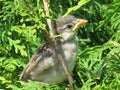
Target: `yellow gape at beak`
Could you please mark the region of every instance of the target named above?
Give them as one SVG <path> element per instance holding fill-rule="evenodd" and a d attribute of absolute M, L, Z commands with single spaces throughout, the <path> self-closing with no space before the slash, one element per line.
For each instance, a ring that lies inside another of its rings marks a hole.
<path fill-rule="evenodd" d="M 73 32 L 77 30 L 79 28 L 87 23 L 88 21 L 84 19 L 80 19 L 78 23 L 76 24 L 72 30 Z"/>

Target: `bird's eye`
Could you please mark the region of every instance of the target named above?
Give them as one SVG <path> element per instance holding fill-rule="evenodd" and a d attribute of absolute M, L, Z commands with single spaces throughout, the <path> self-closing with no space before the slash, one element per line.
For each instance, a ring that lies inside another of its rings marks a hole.
<path fill-rule="evenodd" d="M 66 27 L 69 29 L 70 29 L 74 26 L 72 24 L 68 24 Z"/>

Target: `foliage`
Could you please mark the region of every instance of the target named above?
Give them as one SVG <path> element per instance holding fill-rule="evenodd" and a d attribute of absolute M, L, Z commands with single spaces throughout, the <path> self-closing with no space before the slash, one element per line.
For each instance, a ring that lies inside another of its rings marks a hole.
<path fill-rule="evenodd" d="M 119 0 L 81 0 L 81 1 L 77 0 L 50 0 L 49 5 L 51 15 L 53 20 L 60 15 L 64 15 L 65 13 L 69 13 L 75 15 L 73 16 L 84 18 L 88 20 L 88 24 L 80 29 L 75 39 L 78 43 L 79 48 L 78 51 L 78 55 L 75 68 L 73 72 L 73 76 L 75 80 L 75 84 L 77 85 L 77 89 L 84 90 L 119 90 L 120 86 L 120 29 L 120 4 Z M 48 84 L 40 82 L 33 81 L 29 81 L 29 83 L 24 83 L 26 82 L 19 81 L 19 76 L 22 71 L 24 67 L 28 62 L 28 61 L 38 46 L 40 46 L 43 42 L 47 40 L 44 33 L 44 30 L 48 30 L 47 25 L 45 19 L 49 17 L 45 17 L 43 4 L 41 0 L 27 0 L 27 2 L 24 0 L 0 0 L 0 57 L 0 89 L 11 90 L 68 90 L 68 83 L 64 82 L 61 84 Z M 86 2 L 81 3 L 83 1 Z"/>

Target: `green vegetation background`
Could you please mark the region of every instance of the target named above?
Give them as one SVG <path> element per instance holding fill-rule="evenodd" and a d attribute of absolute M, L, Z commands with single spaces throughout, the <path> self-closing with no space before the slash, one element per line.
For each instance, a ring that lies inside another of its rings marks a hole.
<path fill-rule="evenodd" d="M 76 65 L 72 75 L 74 77 L 76 85 L 78 90 L 120 90 L 120 0 L 63 0 L 49 0 L 49 4 L 51 19 L 55 19 L 57 16 L 62 15 L 69 13 L 79 18 L 83 18 L 88 20 L 88 23 L 78 31 L 78 35 L 76 36 L 76 40 L 79 45 L 79 51 L 76 62 Z M 28 83 L 23 82 L 19 80 L 19 76 L 23 69 L 38 46 L 39 46 L 46 41 L 46 37 L 43 33 L 43 30 L 48 30 L 47 25 L 45 19 L 47 18 L 44 14 L 44 9 L 42 0 L 27 0 L 27 3 L 25 3 L 25 0 L 0 0 L 0 90 L 68 90 L 68 82 L 66 81 L 61 84 L 48 84 L 40 82 L 32 81 Z"/>

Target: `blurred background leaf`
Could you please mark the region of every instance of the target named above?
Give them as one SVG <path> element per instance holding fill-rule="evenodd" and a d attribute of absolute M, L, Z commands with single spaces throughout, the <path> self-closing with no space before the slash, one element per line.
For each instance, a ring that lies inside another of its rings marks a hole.
<path fill-rule="evenodd" d="M 75 39 L 78 43 L 78 54 L 75 68 L 72 74 L 75 80 L 75 84 L 77 85 L 77 89 L 84 90 L 119 90 L 120 86 L 120 8 L 120 4 L 119 0 L 49 0 L 49 7 L 50 11 L 51 19 L 56 19 L 57 16 L 62 15 L 71 14 L 79 18 L 87 19 L 88 21 L 87 25 L 86 25 L 79 30 L 77 35 Z M 24 0 L 0 0 L 0 89 L 9 90 L 34 90 L 32 89 L 39 90 L 67 90 L 69 86 L 67 80 L 61 84 L 49 84 L 40 82 L 32 81 L 28 83 L 23 82 L 19 80 L 19 76 L 25 66 L 29 61 L 36 48 L 45 42 L 47 39 L 44 33 L 43 34 L 44 30 L 49 30 L 46 22 L 46 18 L 50 18 L 45 16 L 44 11 L 43 2 L 40 0 L 27 0 L 27 2 Z"/>

